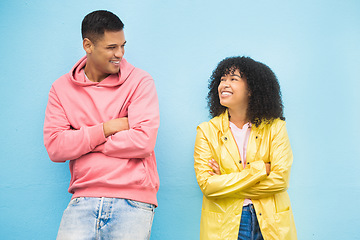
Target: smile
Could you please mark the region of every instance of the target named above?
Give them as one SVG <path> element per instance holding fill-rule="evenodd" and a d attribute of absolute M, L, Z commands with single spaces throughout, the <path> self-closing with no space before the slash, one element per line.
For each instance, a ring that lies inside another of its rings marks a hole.
<path fill-rule="evenodd" d="M 120 60 L 111 60 L 110 62 L 115 64 L 119 64 L 120 62 Z"/>
<path fill-rule="evenodd" d="M 223 91 L 225 92 L 221 92 L 221 96 L 228 96 L 232 95 L 232 93 L 227 91 Z"/>

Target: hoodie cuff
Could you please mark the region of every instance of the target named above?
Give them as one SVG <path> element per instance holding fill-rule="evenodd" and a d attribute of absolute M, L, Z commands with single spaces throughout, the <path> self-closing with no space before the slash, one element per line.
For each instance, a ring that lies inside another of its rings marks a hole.
<path fill-rule="evenodd" d="M 103 127 L 103 123 L 97 125 L 89 127 L 88 130 L 89 135 L 90 139 L 90 145 L 91 149 L 93 149 L 100 144 L 104 143 L 106 140 L 104 133 Z"/>

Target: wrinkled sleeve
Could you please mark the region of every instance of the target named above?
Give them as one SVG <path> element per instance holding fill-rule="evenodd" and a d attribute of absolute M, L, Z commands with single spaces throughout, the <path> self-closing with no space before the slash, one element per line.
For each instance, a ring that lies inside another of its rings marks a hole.
<path fill-rule="evenodd" d="M 208 164 L 209 160 L 214 159 L 219 162 L 218 160 L 219 156 L 216 156 L 216 148 L 207 137 L 200 125 L 197 129 L 197 134 L 195 142 L 194 155 L 194 167 L 197 180 L 201 190 L 207 198 L 215 197 L 219 198 L 230 197 L 238 197 L 236 192 L 240 192 L 252 186 L 266 178 L 266 169 L 264 161 L 254 161 L 251 165 L 240 172 L 235 172 L 227 174 L 215 175 L 211 175 L 207 172 L 212 170 Z"/>
<path fill-rule="evenodd" d="M 290 175 L 290 171 L 293 160 L 293 156 L 286 128 L 285 122 L 281 121 L 279 126 L 272 137 L 270 145 L 270 154 L 271 172 L 267 178 L 250 187 L 238 192 L 236 195 L 243 198 L 257 199 L 267 197 L 274 194 L 286 191 L 289 185 Z"/>
<path fill-rule="evenodd" d="M 77 130 L 71 128 L 71 126 L 67 118 L 60 101 L 57 96 L 55 89 L 52 87 L 49 94 L 48 102 L 45 114 L 44 129 L 44 144 L 51 160 L 55 162 L 64 162 L 67 160 L 71 160 L 79 158 L 81 156 L 90 152 L 98 145 L 106 141 L 103 131 L 103 127 L 102 124 L 91 126 L 84 126 Z"/>
<path fill-rule="evenodd" d="M 119 158 L 144 158 L 150 156 L 155 148 L 156 138 L 160 120 L 158 99 L 154 82 L 151 78 L 149 80 L 141 82 L 138 86 L 133 96 L 130 104 L 128 108 L 128 112 L 129 130 L 121 131 L 107 138 L 106 142 L 96 149 L 100 151 L 106 155 Z"/>

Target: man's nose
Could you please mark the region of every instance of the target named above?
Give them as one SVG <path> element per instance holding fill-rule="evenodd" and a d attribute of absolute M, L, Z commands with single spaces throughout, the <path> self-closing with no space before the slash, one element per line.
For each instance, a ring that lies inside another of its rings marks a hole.
<path fill-rule="evenodd" d="M 122 58 L 124 54 L 124 50 L 121 46 L 120 49 L 119 47 L 115 53 L 115 57 L 120 58 Z"/>

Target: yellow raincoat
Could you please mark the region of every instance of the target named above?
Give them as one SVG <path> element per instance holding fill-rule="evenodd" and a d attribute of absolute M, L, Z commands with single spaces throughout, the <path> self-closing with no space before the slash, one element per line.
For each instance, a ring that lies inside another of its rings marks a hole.
<path fill-rule="evenodd" d="M 197 131 L 194 154 L 194 167 L 198 183 L 204 195 L 203 199 L 200 230 L 200 240 L 237 240 L 243 204 L 245 198 L 251 199 L 255 208 L 261 231 L 265 240 L 293 240 L 297 239 L 295 226 L 289 198 L 286 191 L 288 187 L 291 167 L 293 156 L 286 129 L 285 122 L 279 119 L 274 120 L 271 124 L 262 124 L 258 127 L 252 126 L 246 153 L 247 166 L 243 169 L 238 148 L 230 130 L 227 110 L 225 113 L 199 125 Z M 211 175 L 207 172 L 212 170 L 208 164 L 212 158 L 219 163 L 221 175 Z M 267 177 L 265 162 L 271 162 L 271 172 Z"/>

